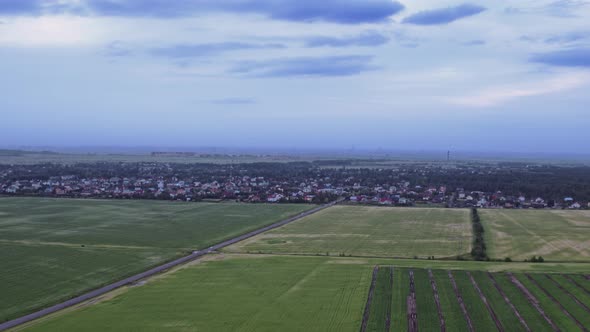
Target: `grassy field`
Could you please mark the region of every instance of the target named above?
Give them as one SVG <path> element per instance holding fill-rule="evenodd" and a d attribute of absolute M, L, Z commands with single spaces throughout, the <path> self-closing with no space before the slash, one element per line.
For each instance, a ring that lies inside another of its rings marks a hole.
<path fill-rule="evenodd" d="M 288 205 L 199 204 L 141 201 L 117 201 L 17 198 L 1 198 L 0 203 L 0 263 L 2 269 L 0 276 L 0 321 L 11 319 L 128 275 L 142 271 L 149 267 L 173 258 L 195 248 L 204 248 L 214 243 L 279 220 L 308 208 L 308 206 Z"/>
<path fill-rule="evenodd" d="M 590 261 L 590 211 L 503 210 L 489 210 L 479 209 L 480 215 L 485 231 L 485 239 L 488 250 L 488 255 L 492 258 L 501 258 L 510 257 L 514 260 L 530 259 L 533 255 L 542 256 L 545 260 L 562 261 Z"/>
<path fill-rule="evenodd" d="M 350 206 L 335 206 L 286 226 L 260 235 L 227 248 L 227 252 L 295 253 L 328 255 L 392 257 L 453 257 L 470 252 L 471 246 L 471 228 L 468 210 L 424 208 L 393 208 Z"/>
<path fill-rule="evenodd" d="M 187 267 L 152 281 L 140 287 L 129 288 L 126 292 L 111 300 L 45 320 L 31 327 L 29 331 L 103 331 L 110 330 L 133 331 L 349 331 L 358 331 L 371 278 L 372 269 L 362 264 L 349 264 L 325 258 L 291 257 L 266 257 L 261 256 L 210 261 Z"/>
<path fill-rule="evenodd" d="M 125 288 L 97 303 L 55 314 L 17 329 L 31 331 L 94 331 L 117 330 L 158 331 L 301 331 L 359 331 L 374 264 L 372 259 L 341 257 L 317 257 L 231 254 L 210 255 L 202 262 L 189 265 L 150 280 L 141 286 Z M 409 294 L 409 268 L 396 266 L 399 260 L 388 260 L 394 268 L 393 285 L 389 284 L 389 265 L 381 265 L 370 314 L 369 331 L 384 331 L 388 306 L 391 305 L 391 331 L 406 330 L 406 298 Z M 496 329 L 490 314 L 465 271 L 455 270 L 453 274 L 477 331 L 492 331 Z M 427 270 L 410 268 L 414 271 L 420 330 L 430 331 L 440 330 L 435 302 Z M 441 307 L 448 331 L 467 331 L 467 326 L 446 270 L 433 270 L 441 302 Z M 552 331 L 549 326 L 504 273 L 493 273 L 496 279 L 533 331 Z M 486 274 L 482 272 L 471 272 L 505 328 L 511 331 L 521 331 L 522 327 Z M 574 323 L 566 316 L 520 272 L 516 276 L 537 296 L 546 312 L 565 331 L 577 331 Z M 565 299 L 566 294 L 555 287 L 549 290 L 554 296 Z M 565 304 L 578 316 L 581 310 Z M 546 279 L 544 274 L 531 274 L 535 278 Z M 579 317 L 584 323 L 588 317 Z"/>

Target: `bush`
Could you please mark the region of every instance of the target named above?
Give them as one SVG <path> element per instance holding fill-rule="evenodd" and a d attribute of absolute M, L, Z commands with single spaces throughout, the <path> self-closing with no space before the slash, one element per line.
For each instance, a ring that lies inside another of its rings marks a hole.
<path fill-rule="evenodd" d="M 503 260 L 506 262 L 512 262 L 512 259 L 509 257 L 507 257 Z"/>

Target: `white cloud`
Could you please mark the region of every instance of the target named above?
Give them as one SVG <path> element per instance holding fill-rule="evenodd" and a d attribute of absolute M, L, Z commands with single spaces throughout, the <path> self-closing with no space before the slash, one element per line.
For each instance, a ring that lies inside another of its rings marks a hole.
<path fill-rule="evenodd" d="M 13 18 L 7 21 L 0 30 L 0 44 L 20 46 L 62 46 L 85 45 L 101 42 L 108 39 L 104 33 L 102 23 L 95 19 L 67 16 L 42 16 L 33 18 L 29 17 Z"/>
<path fill-rule="evenodd" d="M 590 83 L 590 72 L 566 72 L 548 79 L 543 80 L 512 85 L 504 85 L 496 86 L 484 89 L 465 96 L 445 98 L 445 100 L 452 104 L 473 107 L 490 107 L 509 102 L 515 99 L 552 94 L 574 89 Z"/>

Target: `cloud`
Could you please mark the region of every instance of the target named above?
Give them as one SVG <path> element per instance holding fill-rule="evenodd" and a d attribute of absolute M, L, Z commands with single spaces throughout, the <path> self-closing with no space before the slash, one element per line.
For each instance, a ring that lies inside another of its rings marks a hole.
<path fill-rule="evenodd" d="M 106 46 L 105 54 L 108 56 L 115 57 L 122 57 L 132 55 L 133 53 L 132 49 L 126 43 L 119 41 L 115 41 L 110 43 Z"/>
<path fill-rule="evenodd" d="M 585 48 L 583 49 L 573 49 L 563 50 L 545 53 L 536 54 L 532 56 L 529 60 L 531 62 L 544 64 L 553 66 L 574 67 L 590 67 L 590 48 Z"/>
<path fill-rule="evenodd" d="M 373 57 L 364 55 L 350 55 L 348 56 L 308 57 L 277 59 L 266 61 L 251 61 L 239 63 L 230 70 L 231 73 L 243 74 L 258 77 L 322 77 L 345 76 L 357 75 L 363 72 L 377 69 L 377 67 L 371 64 Z"/>
<path fill-rule="evenodd" d="M 439 25 L 451 23 L 459 19 L 475 15 L 480 13 L 486 10 L 486 8 L 481 6 L 470 4 L 462 4 L 462 5 L 440 9 L 428 10 L 416 13 L 407 17 L 403 20 L 403 23 L 421 25 Z"/>
<path fill-rule="evenodd" d="M 373 23 L 383 21 L 404 9 L 403 5 L 397 1 L 385 0 L 242 0 L 97 0 L 81 0 L 66 4 L 53 0 L 1 0 L 0 13 L 18 15 L 36 15 L 47 13 L 62 12 L 101 16 L 144 17 L 157 17 L 162 18 L 194 16 L 207 12 L 226 12 L 238 14 L 257 14 L 274 19 L 301 22 L 322 21 L 346 24 Z"/>
<path fill-rule="evenodd" d="M 590 1 L 576 0 L 557 0 L 559 1 L 554 1 L 544 6 L 543 11 L 549 15 L 558 16 L 562 16 L 567 17 L 574 16 L 574 13 L 580 9 L 589 5 L 590 5 Z"/>
<path fill-rule="evenodd" d="M 383 35 L 377 32 L 373 31 L 369 31 L 355 36 L 339 37 L 328 37 L 324 36 L 314 37 L 306 39 L 305 44 L 306 47 L 337 47 L 358 46 L 362 46 L 366 47 L 383 45 L 389 41 L 389 37 Z"/>
<path fill-rule="evenodd" d="M 570 32 L 565 34 L 552 36 L 548 38 L 545 39 L 544 42 L 550 44 L 567 44 L 572 43 L 586 39 L 590 36 L 590 32 Z"/>
<path fill-rule="evenodd" d="M 287 47 L 282 44 L 275 43 L 265 44 L 260 44 L 237 42 L 223 42 L 219 43 L 191 44 L 180 44 L 172 46 L 156 48 L 150 50 L 150 55 L 173 58 L 186 58 L 212 56 L 233 51 L 264 49 L 281 49 Z"/>
<path fill-rule="evenodd" d="M 0 0 L 0 15 L 29 15 L 36 16 L 44 14 L 54 14 L 66 12 L 75 12 L 75 9 L 73 5 L 53 0 Z"/>
<path fill-rule="evenodd" d="M 467 96 L 448 98 L 447 101 L 456 105 L 472 107 L 490 107 L 505 103 L 518 98 L 529 97 L 551 94 L 576 88 L 590 83 L 590 73 L 566 73 L 550 79 L 518 85 L 506 85 L 486 89 Z"/>
<path fill-rule="evenodd" d="M 552 16 L 568 18 L 569 17 L 575 17 L 577 12 L 578 12 L 585 7 L 590 6 L 590 1 L 582 0 L 558 0 L 543 5 L 528 7 L 508 7 L 504 9 L 504 13 L 513 15 L 532 14 L 542 14 Z"/>
<path fill-rule="evenodd" d="M 487 43 L 483 40 L 469 40 L 471 41 L 462 42 L 461 45 L 466 46 L 479 46 L 484 45 Z"/>
<path fill-rule="evenodd" d="M 247 105 L 256 104 L 258 100 L 251 98 L 229 97 L 230 98 L 225 98 L 212 100 L 210 101 L 212 104 L 223 105 Z"/>

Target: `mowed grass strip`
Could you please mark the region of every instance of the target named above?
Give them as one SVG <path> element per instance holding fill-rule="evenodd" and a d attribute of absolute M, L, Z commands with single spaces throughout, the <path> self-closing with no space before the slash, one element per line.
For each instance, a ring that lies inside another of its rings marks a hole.
<path fill-rule="evenodd" d="M 498 259 L 509 257 L 514 260 L 520 260 L 529 259 L 533 256 L 542 256 L 545 260 L 556 261 L 590 261 L 590 212 L 586 211 L 509 210 L 501 209 L 479 209 L 480 215 L 485 231 L 484 235 L 486 243 L 488 256 Z"/>
<path fill-rule="evenodd" d="M 281 228 L 270 231 L 225 249 L 226 252 L 301 254 L 344 256 L 405 257 L 411 258 L 415 256 L 424 258 L 432 256 L 440 258 L 467 254 L 471 249 L 471 228 L 468 209 L 402 208 L 354 206 L 334 206 Z"/>
<path fill-rule="evenodd" d="M 414 269 L 414 277 L 416 298 L 418 315 L 418 324 L 420 331 L 425 331 L 440 332 L 441 329 L 438 314 L 438 310 L 434 298 L 429 276 L 427 271 L 422 269 Z"/>
<path fill-rule="evenodd" d="M 141 287 L 134 287 L 113 299 L 42 321 L 30 327 L 28 331 L 235 331 L 358 331 L 371 278 L 371 269 L 359 264 L 338 264 L 324 258 L 284 257 L 259 257 L 228 258 L 218 261 L 210 261 L 187 267 L 149 282 Z"/>
<path fill-rule="evenodd" d="M 562 309 L 538 287 L 523 274 L 513 274 L 535 297 L 539 302 L 544 311 L 560 330 L 565 331 L 580 331 L 580 329 L 572 319 L 563 313 Z"/>
<path fill-rule="evenodd" d="M 0 322 L 21 316 L 79 294 L 144 270 L 187 253 L 192 249 L 199 249 L 296 214 L 311 207 L 306 205 L 260 205 L 189 203 L 142 201 L 86 200 L 32 198 L 0 198 L 0 265 L 2 269 L 0 276 Z"/>
<path fill-rule="evenodd" d="M 436 282 L 438 291 L 447 331 L 455 331 L 464 332 L 468 331 L 468 327 L 459 304 L 455 293 L 446 271 L 438 270 L 433 270 L 433 275 Z"/>
<path fill-rule="evenodd" d="M 497 331 L 496 327 L 488 311 L 476 290 L 473 286 L 470 279 L 465 271 L 456 271 L 452 273 L 456 281 L 458 289 L 463 298 L 464 303 L 471 318 L 476 331 Z"/>
<path fill-rule="evenodd" d="M 407 315 L 407 298 L 410 293 L 410 287 L 409 270 L 405 268 L 400 268 L 394 267 L 394 277 L 392 297 L 391 331 L 406 331 L 408 326 Z"/>
<path fill-rule="evenodd" d="M 549 324 L 532 304 L 527 299 L 525 295 L 512 283 L 507 275 L 502 273 L 496 273 L 494 276 L 495 280 L 522 316 L 531 330 L 534 331 L 554 331 Z"/>
<path fill-rule="evenodd" d="M 570 296 L 565 292 L 558 288 L 558 287 L 553 281 L 549 279 L 543 274 L 529 274 L 537 283 L 557 300 L 573 318 L 580 322 L 584 326 L 590 326 L 590 312 L 587 311 L 580 305 Z"/>
<path fill-rule="evenodd" d="M 521 323 L 511 307 L 507 304 L 502 296 L 493 284 L 491 280 L 485 272 L 470 272 L 477 283 L 478 287 L 484 295 L 492 309 L 493 309 L 501 324 L 506 330 L 515 331 L 526 331 L 526 328 Z"/>
<path fill-rule="evenodd" d="M 377 275 L 377 281 L 372 300 L 369 319 L 367 327 L 367 331 L 388 331 L 390 327 L 391 321 L 392 289 L 392 267 L 380 266 Z"/>

